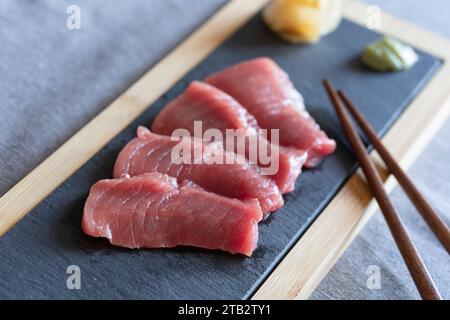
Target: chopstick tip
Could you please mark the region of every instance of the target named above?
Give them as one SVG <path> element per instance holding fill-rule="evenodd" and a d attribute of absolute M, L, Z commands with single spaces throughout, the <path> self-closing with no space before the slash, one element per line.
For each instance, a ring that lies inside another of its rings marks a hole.
<path fill-rule="evenodd" d="M 333 95 L 333 94 L 335 91 L 332 86 L 328 79 L 324 78 L 322 82 L 327 92 L 330 97 L 330 99 Z"/>

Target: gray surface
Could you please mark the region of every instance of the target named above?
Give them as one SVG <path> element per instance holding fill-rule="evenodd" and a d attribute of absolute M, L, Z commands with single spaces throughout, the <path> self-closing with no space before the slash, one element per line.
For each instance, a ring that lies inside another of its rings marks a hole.
<path fill-rule="evenodd" d="M 212 12 L 224 2 L 211 0 L 179 1 L 115 1 L 114 8 L 105 1 L 79 1 L 82 11 L 82 31 L 70 31 L 65 28 L 65 9 L 69 1 L 55 1 L 23 2 L 3 0 L 0 4 L 0 35 L 3 45 L 0 55 L 0 71 L 2 75 L 0 86 L 0 165 L 2 176 L 0 183 L 0 194 L 4 192 L 45 158 L 127 87 L 141 74 L 172 48 Z M 390 237 L 379 216 L 373 220 L 339 263 L 314 294 L 314 298 L 413 298 L 417 297 L 401 261 L 395 254 L 395 249 L 389 241 Z M 426 191 L 435 206 L 443 212 L 448 212 L 448 185 L 443 174 L 433 174 L 429 171 L 440 166 L 442 171 L 448 173 L 449 148 L 445 142 L 450 138 L 450 130 L 448 124 L 419 162 L 420 167 L 413 171 L 414 177 L 433 178 L 421 183 L 421 187 Z M 411 17 L 428 27 L 440 22 L 436 29 L 448 34 L 450 27 L 445 15 L 435 15 L 449 5 L 448 1 L 428 1 L 427 5 L 409 6 L 410 1 L 398 0 L 394 1 L 377 1 L 407 18 Z M 428 263 L 433 262 L 432 272 L 441 288 L 448 295 L 449 261 L 420 220 L 413 215 L 410 224 L 421 232 L 414 232 L 414 239 L 424 238 L 420 244 Z M 368 264 L 378 264 L 382 270 L 382 290 L 372 291 L 365 288 L 365 271 Z M 400 198 L 396 203 L 403 208 L 405 200 Z M 408 10 L 401 9 L 408 4 Z M 374 254 L 368 257 L 367 251 Z"/>
<path fill-rule="evenodd" d="M 377 212 L 373 218 L 322 282 L 312 295 L 311 299 L 416 299 L 420 298 L 394 243 L 380 212 Z M 450 225 L 450 202 L 448 196 L 450 192 L 450 148 L 448 144 L 450 140 L 450 122 L 448 121 L 412 167 L 409 173 L 424 194 L 445 221 Z M 392 199 L 406 224 L 435 281 L 437 286 L 444 298 L 450 299 L 450 258 L 411 204 L 400 188 L 397 187 L 392 193 Z M 450 39 L 450 21 L 444 12 L 450 12 L 450 0 L 430 0 L 425 3 L 421 0 L 371 0 L 367 3 L 375 4 L 394 14 L 444 36 Z M 381 289 L 377 290 L 370 289 L 365 285 L 368 278 L 366 271 L 370 265 L 376 265 L 380 267 L 381 279 Z"/>
<path fill-rule="evenodd" d="M 249 297 L 290 247 L 308 227 L 356 168 L 356 163 L 349 149 L 321 85 L 322 75 L 326 75 L 350 94 L 356 103 L 365 103 L 362 111 L 372 122 L 378 132 L 384 132 L 405 107 L 440 64 L 440 60 L 421 52 L 419 62 L 411 69 L 404 73 L 380 74 L 369 71 L 355 58 L 366 44 L 376 39 L 380 35 L 344 20 L 338 30 L 315 46 L 293 46 L 282 41 L 265 27 L 260 16 L 256 16 L 194 69 L 141 116 L 3 237 L 0 243 L 0 298 L 166 298 L 203 299 L 207 298 L 242 299 Z M 285 205 L 260 225 L 258 246 L 252 257 L 234 256 L 221 252 L 187 248 L 163 250 L 127 250 L 109 245 L 105 239 L 94 239 L 83 234 L 80 229 L 82 209 L 90 186 L 99 179 L 110 177 L 116 156 L 126 143 L 134 137 L 138 124 L 148 124 L 165 104 L 179 94 L 194 79 L 200 79 L 227 66 L 260 55 L 272 57 L 289 73 L 291 79 L 304 95 L 308 109 L 323 127 L 339 143 L 336 152 L 317 168 L 305 171 L 298 181 L 295 191 L 285 196 Z M 65 270 L 68 264 L 75 264 L 82 269 L 83 286 L 81 290 L 68 290 L 64 284 Z M 50 280 L 46 277 L 50 274 L 55 275 Z M 338 46 L 345 48 L 335 52 Z"/>

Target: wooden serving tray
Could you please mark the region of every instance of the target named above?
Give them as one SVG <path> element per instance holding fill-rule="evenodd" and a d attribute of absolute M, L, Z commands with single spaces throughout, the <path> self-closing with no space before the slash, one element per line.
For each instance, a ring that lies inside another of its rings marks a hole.
<path fill-rule="evenodd" d="M 369 218 L 374 209 L 373 205 L 367 210 L 371 197 L 359 173 L 354 159 L 321 85 L 322 78 L 327 77 L 338 87 L 346 91 L 373 124 L 395 156 L 407 165 L 413 160 L 449 113 L 448 93 L 450 86 L 449 45 L 446 41 L 387 15 L 382 14 L 382 30 L 408 42 L 419 48 L 420 61 L 411 70 L 401 73 L 379 74 L 368 71 L 360 65 L 358 57 L 362 49 L 380 35 L 355 24 L 365 21 L 365 5 L 349 1 L 346 10 L 346 18 L 338 30 L 314 46 L 292 46 L 281 41 L 265 27 L 257 14 L 266 1 L 253 0 L 241 1 L 235 0 L 228 4 L 103 111 L 0 199 L 0 234 L 4 234 L 0 241 L 0 298 L 168 298 L 200 299 L 205 298 L 306 298 L 334 263 Z M 230 255 L 222 252 L 183 247 L 166 250 L 127 250 L 109 245 L 107 241 L 88 237 L 81 232 L 80 225 L 83 206 L 90 186 L 99 179 L 110 177 L 117 153 L 135 134 L 136 127 L 141 124 L 149 126 L 154 117 L 168 101 L 181 93 L 188 83 L 237 62 L 261 55 L 271 56 L 287 71 L 295 85 L 304 95 L 308 109 L 328 134 L 338 141 L 338 151 L 317 168 L 303 173 L 294 192 L 285 197 L 286 205 L 261 225 L 259 245 L 252 258 Z M 68 265 L 78 265 L 81 271 L 82 286 L 80 290 L 69 290 L 66 285 Z"/>

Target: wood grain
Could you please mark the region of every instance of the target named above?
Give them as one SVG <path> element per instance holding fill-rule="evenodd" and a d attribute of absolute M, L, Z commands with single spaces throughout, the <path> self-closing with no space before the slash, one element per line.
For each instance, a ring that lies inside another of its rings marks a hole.
<path fill-rule="evenodd" d="M 0 198 L 0 237 L 30 211 L 120 132 L 178 80 L 201 61 L 255 14 L 265 4 L 266 0 L 249 0 L 245 1 L 233 0 L 228 3 L 174 50 L 140 78 L 136 83 L 114 101 L 42 163 Z"/>
<path fill-rule="evenodd" d="M 371 217 L 377 207 L 372 198 L 359 169 L 326 208 L 255 294 L 252 299 L 307 299 L 320 282 Z M 432 138 L 448 117 L 450 110 L 449 94 L 450 90 L 450 42 L 443 38 L 383 12 L 381 16 L 381 32 L 397 37 L 444 60 L 443 66 L 425 88 L 402 115 L 382 140 L 403 168 L 408 168 Z M 356 1 L 346 1 L 345 17 L 364 26 L 367 5 Z M 395 180 L 387 175 L 387 169 L 376 153 L 371 153 L 385 183 L 385 188 L 390 191 L 396 184 Z"/>

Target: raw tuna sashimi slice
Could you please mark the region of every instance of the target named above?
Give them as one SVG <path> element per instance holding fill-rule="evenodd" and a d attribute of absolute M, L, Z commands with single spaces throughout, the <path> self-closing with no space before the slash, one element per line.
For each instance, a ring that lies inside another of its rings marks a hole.
<path fill-rule="evenodd" d="M 177 138 L 155 134 L 142 126 L 137 129 L 137 137 L 132 140 L 123 148 L 118 157 L 114 169 L 114 177 L 134 176 L 150 172 L 160 172 L 176 178 L 179 184 L 186 180 L 191 181 L 208 191 L 228 197 L 242 200 L 249 199 L 257 199 L 264 213 L 268 213 L 274 211 L 283 205 L 283 199 L 279 190 L 273 180 L 259 174 L 258 167 L 247 163 L 244 159 L 236 159 L 235 153 L 225 152 L 222 147 L 215 144 L 206 144 L 200 139 L 196 139 L 191 137 Z M 183 150 L 190 150 L 189 154 L 180 155 Z M 222 161 L 214 164 L 214 160 Z"/>
<path fill-rule="evenodd" d="M 224 92 L 206 83 L 198 81 L 193 81 L 180 96 L 168 103 L 156 117 L 152 124 L 152 131 L 156 133 L 167 135 L 171 135 L 173 131 L 179 128 L 185 128 L 194 133 L 194 121 L 202 121 L 203 129 L 215 128 L 223 132 L 227 129 L 234 129 L 239 128 L 252 129 L 256 132 L 258 125 L 255 118 L 233 98 Z"/>
<path fill-rule="evenodd" d="M 302 166 L 306 159 L 306 153 L 298 148 L 274 146 L 260 133 L 256 119 L 233 98 L 221 90 L 202 82 L 194 81 L 188 87 L 183 94 L 170 102 L 157 116 L 153 122 L 152 127 L 153 132 L 165 135 L 171 135 L 174 130 L 181 128 L 187 129 L 191 135 L 199 134 L 201 138 L 207 129 L 217 129 L 225 135 L 227 129 L 234 129 L 236 134 L 240 134 L 245 140 L 245 158 L 254 159 L 258 166 L 275 171 L 268 173 L 276 183 L 282 193 L 293 191 L 295 186 L 295 181 L 301 171 Z M 194 121 L 200 121 L 202 132 L 194 132 Z M 259 148 L 264 148 L 268 159 L 261 160 L 261 154 Z M 235 138 L 233 151 L 238 152 L 237 143 Z M 253 148 L 253 157 L 251 157 L 251 144 L 258 147 Z M 275 148 L 277 148 L 279 156 L 275 156 Z M 272 162 L 267 162 L 271 158 Z"/>
<path fill-rule="evenodd" d="M 143 175 L 127 178 L 101 180 L 92 186 L 85 206 L 82 221 L 82 228 L 85 233 L 91 236 L 108 238 L 112 244 L 129 248 L 168 248 L 182 245 L 223 250 L 232 253 L 241 253 L 250 257 L 256 247 L 258 236 L 258 223 L 263 217 L 257 200 L 249 200 L 245 202 L 234 199 L 230 199 L 204 190 L 192 183 L 178 185 L 176 179 L 160 173 L 149 173 Z"/>
<path fill-rule="evenodd" d="M 224 91 L 233 97 L 255 117 L 261 127 L 267 129 L 280 129 L 280 145 L 291 146 L 308 151 L 308 158 L 304 166 L 314 167 L 326 156 L 334 151 L 336 146 L 335 141 L 329 138 L 305 109 L 303 98 L 293 85 L 288 76 L 272 59 L 262 57 L 243 62 L 230 67 L 207 78 L 206 82 Z"/>

